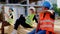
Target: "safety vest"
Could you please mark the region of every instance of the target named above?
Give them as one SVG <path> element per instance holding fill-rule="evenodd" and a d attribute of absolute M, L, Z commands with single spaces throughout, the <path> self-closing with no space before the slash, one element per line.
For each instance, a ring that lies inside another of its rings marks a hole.
<path fill-rule="evenodd" d="M 13 15 L 13 11 L 11 16 L 9 13 L 10 18 L 7 19 L 7 22 L 12 25 L 14 24 L 14 22 L 13 18 L 11 18 Z"/>
<path fill-rule="evenodd" d="M 50 32 L 54 32 L 54 21 L 51 17 L 50 19 L 50 14 L 48 13 L 46 13 L 44 17 L 44 12 L 40 12 L 39 17 L 38 29 L 39 30 L 45 30 Z"/>
<path fill-rule="evenodd" d="M 34 14 L 31 14 L 27 16 L 26 19 L 26 24 L 29 24 L 27 25 L 33 26 L 33 22 L 35 22 L 33 20 Z"/>

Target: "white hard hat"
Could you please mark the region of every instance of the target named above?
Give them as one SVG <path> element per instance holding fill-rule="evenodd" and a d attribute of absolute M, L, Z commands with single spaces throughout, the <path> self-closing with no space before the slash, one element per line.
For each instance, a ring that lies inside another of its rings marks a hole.
<path fill-rule="evenodd" d="M 29 10 L 32 9 L 33 9 L 34 13 L 36 11 L 34 7 L 30 7 Z"/>

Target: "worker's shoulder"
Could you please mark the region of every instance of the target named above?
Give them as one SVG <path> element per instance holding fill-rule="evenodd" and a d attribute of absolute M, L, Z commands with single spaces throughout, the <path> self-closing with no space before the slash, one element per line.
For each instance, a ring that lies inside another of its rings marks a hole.
<path fill-rule="evenodd" d="M 44 11 L 40 11 L 40 15 L 42 13 L 44 13 Z"/>

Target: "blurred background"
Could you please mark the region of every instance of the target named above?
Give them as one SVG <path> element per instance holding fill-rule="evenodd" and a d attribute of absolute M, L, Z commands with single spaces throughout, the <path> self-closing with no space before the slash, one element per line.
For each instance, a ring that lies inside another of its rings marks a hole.
<path fill-rule="evenodd" d="M 60 7 L 59 2 L 60 4 L 59 0 L 0 0 L 0 13 L 2 10 L 3 5 L 4 7 L 4 12 L 8 14 L 10 14 L 8 12 L 9 8 L 12 8 L 14 11 L 15 12 L 14 17 L 14 21 L 16 21 L 16 18 L 17 20 L 22 13 L 25 17 L 30 13 L 28 9 L 30 6 L 34 6 L 36 9 L 36 15 L 38 15 L 38 14 L 42 9 L 41 10 L 42 6 L 41 8 L 43 2 L 46 1 L 50 1 L 48 2 L 52 3 L 54 11 L 55 11 L 55 19 L 56 17 L 55 21 L 54 25 L 55 23 L 54 28 L 55 32 L 57 32 L 57 34 L 60 34 L 59 31 L 60 33 L 60 26 L 59 28 L 60 24 Z M 8 26 L 6 27 L 5 28 L 5 33 L 9 33 L 7 34 L 11 33 L 12 28 L 13 30 L 13 26 Z M 20 32 L 20 26 L 18 29 L 18 32 Z M 2 24 L 3 23 L 0 23 L 0 29 Z M 28 31 L 30 31 L 29 28 Z M 5 20 L 7 19 L 6 17 Z M 24 32 L 20 33 L 21 34 Z M 10 31 L 8 31 L 9 29 Z M 26 30 L 25 32 L 27 32 Z"/>

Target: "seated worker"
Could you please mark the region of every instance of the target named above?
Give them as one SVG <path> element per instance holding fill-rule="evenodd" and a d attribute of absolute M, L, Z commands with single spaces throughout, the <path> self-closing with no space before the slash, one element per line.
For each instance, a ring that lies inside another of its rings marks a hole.
<path fill-rule="evenodd" d="M 9 14 L 5 13 L 4 16 L 6 16 L 7 20 L 6 20 L 9 24 L 13 25 L 14 23 L 14 18 L 13 20 L 14 16 L 13 18 L 14 10 L 11 8 L 9 8 L 8 12 L 9 10 Z"/>
<path fill-rule="evenodd" d="M 26 20 L 25 18 L 22 14 L 19 18 L 18 20 L 17 18 L 15 25 L 14 24 L 14 29 L 11 34 L 16 34 L 17 33 L 17 29 L 19 25 L 21 25 L 25 28 L 33 28 L 34 27 L 33 24 L 34 19 L 37 23 L 38 22 L 35 15 L 35 8 L 33 7 L 31 7 L 30 6 L 29 11 L 32 13 L 30 14 L 26 17 Z"/>
<path fill-rule="evenodd" d="M 41 14 L 41 11 L 39 16 L 40 18 L 39 18 L 39 22 L 37 27 L 37 30 L 36 31 L 37 34 L 54 34 L 54 20 L 55 20 L 54 12 L 52 11 L 53 13 L 49 12 L 49 11 L 46 11 Z M 41 17 L 40 16 L 41 16 Z"/>
<path fill-rule="evenodd" d="M 42 11 L 40 11 L 38 22 L 37 28 L 32 31 L 33 32 L 27 33 L 30 34 L 46 34 L 46 30 L 51 32 L 54 32 L 54 28 L 53 30 L 54 26 L 54 22 L 55 18 L 54 11 L 52 10 L 50 10 L 51 4 L 47 1 L 46 0 L 43 4 L 42 9 Z M 53 26 L 52 27 L 52 29 L 50 28 L 49 27 L 49 25 Z M 48 26 L 48 27 L 43 27 L 45 26 Z M 43 21 L 46 20 L 47 22 Z M 51 22 L 48 22 L 49 21 L 51 20 Z M 52 24 L 50 23 L 53 22 Z M 41 26 L 40 27 L 40 25 L 41 25 Z M 50 31 L 50 30 L 51 30 L 52 31 Z M 50 34 L 51 34 L 52 33 L 50 33 Z"/>

